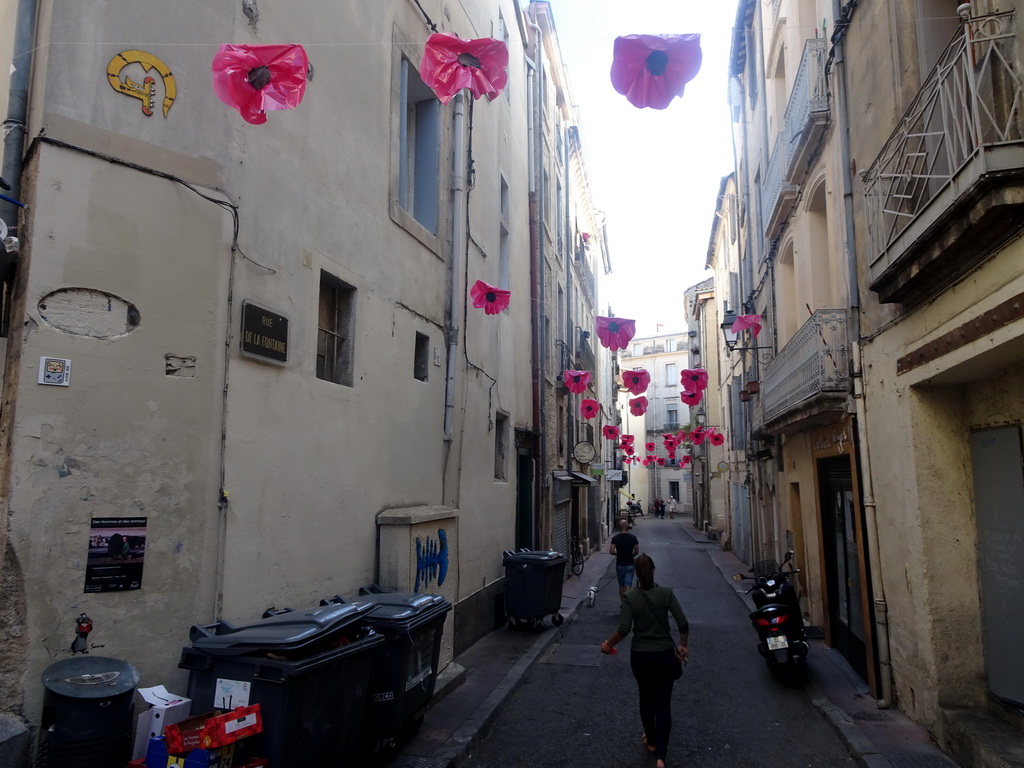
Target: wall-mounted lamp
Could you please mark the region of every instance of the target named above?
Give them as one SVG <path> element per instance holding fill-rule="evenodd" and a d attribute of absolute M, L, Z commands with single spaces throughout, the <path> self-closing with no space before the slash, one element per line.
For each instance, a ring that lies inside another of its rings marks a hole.
<path fill-rule="evenodd" d="M 731 310 L 726 310 L 721 327 L 725 342 L 726 347 L 729 352 L 734 351 L 763 350 L 762 359 L 766 361 L 771 358 L 772 347 L 768 346 L 755 346 L 741 347 L 737 346 L 739 340 L 737 333 L 732 330 L 737 318 L 736 314 Z"/>

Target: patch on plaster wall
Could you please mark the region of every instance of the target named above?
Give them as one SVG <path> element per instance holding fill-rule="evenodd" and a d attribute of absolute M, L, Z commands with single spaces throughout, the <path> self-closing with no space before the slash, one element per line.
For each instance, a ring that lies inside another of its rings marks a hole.
<path fill-rule="evenodd" d="M 37 307 L 41 319 L 49 326 L 72 335 L 103 339 L 111 339 L 127 335 L 137 329 L 140 323 L 140 312 L 134 305 L 117 296 L 99 290 L 84 288 L 63 288 L 46 295 L 39 300 Z"/>
<path fill-rule="evenodd" d="M 174 376 L 190 378 L 195 378 L 196 358 L 193 356 L 179 356 L 172 354 L 167 354 L 165 357 L 165 374 L 169 376 Z"/>

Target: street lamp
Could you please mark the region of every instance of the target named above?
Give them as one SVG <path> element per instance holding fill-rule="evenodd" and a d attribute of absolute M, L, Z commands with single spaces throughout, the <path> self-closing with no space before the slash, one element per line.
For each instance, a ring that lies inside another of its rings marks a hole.
<path fill-rule="evenodd" d="M 764 350 L 762 356 L 762 360 L 766 362 L 771 358 L 772 347 L 768 346 L 751 346 L 741 347 L 737 346 L 739 340 L 738 334 L 732 329 L 738 317 L 732 310 L 726 309 L 721 327 L 728 352 L 736 351 L 759 350 Z"/>

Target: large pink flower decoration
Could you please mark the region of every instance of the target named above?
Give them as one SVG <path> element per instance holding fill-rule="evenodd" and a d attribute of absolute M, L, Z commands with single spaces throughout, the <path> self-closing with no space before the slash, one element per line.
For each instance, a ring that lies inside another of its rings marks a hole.
<path fill-rule="evenodd" d="M 644 108 L 665 109 L 675 97 L 683 95 L 685 85 L 696 76 L 700 69 L 702 58 L 699 33 L 676 35 L 627 35 L 616 38 L 614 42 L 611 81 L 616 91 L 625 96 L 635 107 Z"/>
<path fill-rule="evenodd" d="M 597 400 L 591 399 L 582 399 L 580 406 L 580 412 L 584 419 L 591 419 L 597 416 L 600 410 L 600 404 Z"/>
<path fill-rule="evenodd" d="M 448 104 L 461 89 L 468 88 L 477 100 L 485 95 L 493 101 L 507 84 L 508 49 L 502 41 L 489 38 L 463 40 L 450 33 L 435 33 L 428 37 L 420 67 L 420 75 L 423 81 L 432 88 L 442 104 Z"/>
<path fill-rule="evenodd" d="M 656 457 L 656 461 L 659 466 L 665 466 L 667 462 L 665 458 L 661 457 Z"/>
<path fill-rule="evenodd" d="M 648 389 L 651 378 L 649 372 L 645 369 L 636 369 L 623 372 L 622 379 L 624 387 L 634 395 L 641 395 Z"/>
<path fill-rule="evenodd" d="M 732 326 L 732 332 L 737 334 L 743 330 L 750 328 L 752 331 L 752 336 L 755 340 L 762 328 L 761 323 L 761 314 L 752 314 L 750 315 L 741 315 L 737 316 Z"/>
<path fill-rule="evenodd" d="M 635 436 L 631 434 L 620 434 L 620 440 L 623 444 L 627 444 L 632 445 L 635 440 Z"/>
<path fill-rule="evenodd" d="M 645 444 L 645 448 L 648 453 L 653 453 L 656 449 L 656 444 L 653 442 L 648 442 Z"/>
<path fill-rule="evenodd" d="M 719 432 L 715 431 L 709 435 L 708 439 L 712 445 L 717 446 L 721 446 L 725 441 L 725 436 Z"/>
<path fill-rule="evenodd" d="M 603 437 L 612 440 L 620 438 L 620 431 L 618 426 L 612 425 L 604 425 L 602 431 Z"/>
<path fill-rule="evenodd" d="M 282 110 L 297 107 L 302 100 L 306 86 L 309 63 L 304 49 L 299 45 L 242 45 L 222 44 L 212 63 L 212 84 L 214 92 L 222 102 L 238 110 L 246 122 L 257 125 L 267 122 L 267 110 Z"/>
<path fill-rule="evenodd" d="M 683 468 L 689 466 L 692 460 L 692 456 L 686 455 L 680 459 L 680 467 Z"/>
<path fill-rule="evenodd" d="M 636 333 L 634 320 L 622 318 L 595 316 L 596 330 L 600 343 L 613 352 L 625 349 Z"/>
<path fill-rule="evenodd" d="M 707 435 L 704 431 L 695 430 L 691 435 L 691 440 L 694 445 L 702 445 Z"/>
<path fill-rule="evenodd" d="M 510 298 L 510 291 L 497 288 L 479 279 L 471 288 L 471 294 L 474 308 L 483 308 L 488 315 L 498 314 L 509 306 Z"/>
<path fill-rule="evenodd" d="M 706 389 L 709 379 L 707 371 L 703 369 L 684 369 L 681 373 L 681 383 L 685 390 L 696 392 Z"/>
<path fill-rule="evenodd" d="M 704 394 L 700 391 L 693 392 L 685 391 L 681 393 L 680 398 L 682 402 L 689 406 L 694 407 L 699 404 Z"/>
<path fill-rule="evenodd" d="M 563 373 L 563 381 L 567 389 L 571 392 L 578 394 L 582 394 L 591 380 L 591 374 L 585 371 L 565 370 Z"/>
<path fill-rule="evenodd" d="M 629 406 L 632 414 L 636 416 L 641 416 L 646 412 L 649 402 L 647 398 L 643 396 L 629 400 Z"/>
<path fill-rule="evenodd" d="M 676 435 L 678 444 L 679 443 L 685 442 L 690 438 L 686 430 L 680 430 Z"/>
<path fill-rule="evenodd" d="M 629 445 L 624 445 L 620 446 L 621 450 L 630 457 L 635 453 L 635 449 L 632 444 L 627 444 Z"/>

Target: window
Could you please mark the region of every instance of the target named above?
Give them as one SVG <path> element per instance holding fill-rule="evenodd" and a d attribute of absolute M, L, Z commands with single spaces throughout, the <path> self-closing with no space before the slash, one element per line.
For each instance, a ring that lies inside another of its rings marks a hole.
<path fill-rule="evenodd" d="M 316 366 L 316 378 L 352 387 L 355 289 L 332 275 L 322 271 L 320 280 Z"/>
<path fill-rule="evenodd" d="M 633 345 L 633 356 L 640 356 L 642 353 L 642 346 L 639 342 Z"/>
<path fill-rule="evenodd" d="M 494 426 L 495 436 L 494 465 L 494 479 L 500 481 L 507 481 L 507 459 L 509 444 L 509 424 L 508 415 L 501 413 L 496 413 Z"/>
<path fill-rule="evenodd" d="M 670 406 L 666 410 L 666 429 L 673 430 L 678 429 L 679 427 L 678 408 Z"/>
<path fill-rule="evenodd" d="M 665 352 L 675 352 L 677 349 L 677 339 L 673 338 L 665 339 Z"/>
<path fill-rule="evenodd" d="M 499 287 L 508 290 L 510 286 L 509 264 L 510 252 L 510 219 L 509 204 L 510 196 L 508 183 L 502 175 L 500 182 L 500 222 L 499 245 Z"/>
<path fill-rule="evenodd" d="M 432 234 L 437 234 L 439 217 L 438 192 L 441 131 L 440 104 L 431 89 L 423 83 L 411 62 L 403 56 L 401 60 L 400 102 L 402 107 L 400 119 L 399 181 L 398 204 Z"/>
<path fill-rule="evenodd" d="M 429 336 L 418 332 L 415 335 L 414 366 L 414 378 L 419 381 L 427 381 L 428 377 L 429 363 Z"/>
<path fill-rule="evenodd" d="M 671 387 L 679 385 L 680 381 L 677 377 L 677 363 L 669 363 L 665 365 L 665 386 Z"/>

